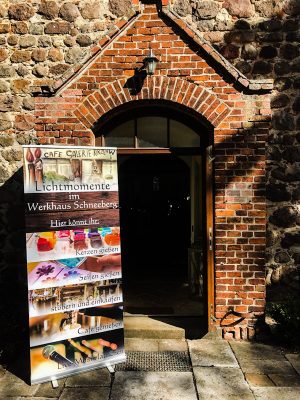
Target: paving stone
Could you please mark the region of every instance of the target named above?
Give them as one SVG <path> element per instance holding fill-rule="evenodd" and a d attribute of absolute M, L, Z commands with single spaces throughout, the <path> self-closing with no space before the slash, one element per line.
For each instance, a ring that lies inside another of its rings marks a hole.
<path fill-rule="evenodd" d="M 59 385 L 58 388 L 53 388 L 51 383 L 50 382 L 44 383 L 39 385 L 37 392 L 36 391 L 35 396 L 41 397 L 54 398 L 58 398 L 61 394 L 63 390 L 66 379 L 62 379 L 58 380 L 58 382 Z"/>
<path fill-rule="evenodd" d="M 276 386 L 289 387 L 293 387 L 300 386 L 300 376 L 296 373 L 292 375 L 273 374 L 269 374 L 270 379 L 274 382 Z"/>
<path fill-rule="evenodd" d="M 189 349 L 188 348 L 186 340 L 174 339 L 165 339 L 163 340 L 159 340 L 158 345 L 159 351 L 186 351 Z"/>
<path fill-rule="evenodd" d="M 271 387 L 276 385 L 272 382 L 272 381 L 267 375 L 261 374 L 256 374 L 246 373 L 245 375 L 246 379 L 250 385 L 250 386 L 265 387 Z"/>
<path fill-rule="evenodd" d="M 25 383 L 24 381 L 7 371 L 4 376 L 0 379 L 0 399 L 4 399 L 5 397 L 30 396 L 34 396 L 36 392 L 38 389 L 38 385 L 35 385 L 31 386 Z"/>
<path fill-rule="evenodd" d="M 158 351 L 158 340 L 154 339 L 150 339 L 130 338 L 125 338 L 125 351 Z"/>
<path fill-rule="evenodd" d="M 295 374 L 293 369 L 288 361 L 268 360 L 241 359 L 240 357 L 239 361 L 241 369 L 244 373 L 265 374 L 269 375 L 270 374 L 274 374 L 291 375 Z"/>
<path fill-rule="evenodd" d="M 263 359 L 263 360 L 267 359 L 272 360 L 284 360 L 284 356 L 280 352 L 278 349 L 268 345 L 260 344 L 245 342 L 231 341 L 230 345 L 234 352 L 235 356 L 239 359 L 251 359 L 258 360 Z"/>
<path fill-rule="evenodd" d="M 199 400 L 255 400 L 242 373 L 239 368 L 207 367 L 194 367 L 194 374 L 198 392 Z"/>
<path fill-rule="evenodd" d="M 72 400 L 76 399 L 93 400 L 107 400 L 109 399 L 109 395 L 110 389 L 107 387 L 87 388 L 83 388 L 77 387 L 79 388 L 66 388 L 64 389 L 62 394 L 59 399 L 60 400 Z"/>
<path fill-rule="evenodd" d="M 300 376 L 300 354 L 285 354 L 285 356 L 292 365 L 293 367 L 298 373 Z"/>
<path fill-rule="evenodd" d="M 228 343 L 224 340 L 212 340 L 203 339 L 199 340 L 188 340 L 188 344 L 191 356 L 192 364 L 194 366 L 207 366 L 236 367 L 237 369 L 238 364 L 230 347 Z"/>
<path fill-rule="evenodd" d="M 289 388 L 285 387 L 283 388 L 276 387 L 272 388 L 253 388 L 253 390 L 254 396 L 256 400 L 272 400 L 276 399 L 285 400 L 299 400 L 300 396 L 300 388 Z"/>
<path fill-rule="evenodd" d="M 116 372 L 110 400 L 175 400 L 197 400 L 196 392 L 193 381 L 193 377 L 191 372 L 131 372 Z"/>
<path fill-rule="evenodd" d="M 69 377 L 66 381 L 65 386 L 68 387 L 83 387 L 104 386 L 110 386 L 111 380 L 111 376 L 109 372 L 106 368 L 100 368 L 95 370 L 94 370 Z"/>

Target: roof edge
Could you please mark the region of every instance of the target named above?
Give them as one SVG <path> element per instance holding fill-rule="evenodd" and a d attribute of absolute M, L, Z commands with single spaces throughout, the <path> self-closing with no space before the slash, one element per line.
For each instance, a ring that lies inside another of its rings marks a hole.
<path fill-rule="evenodd" d="M 202 37 L 200 33 L 193 29 L 172 9 L 170 5 L 162 7 L 161 12 L 165 15 L 170 19 L 193 40 L 196 44 L 201 46 L 206 53 L 211 57 L 222 67 L 230 74 L 235 82 L 240 84 L 245 90 L 257 92 L 258 91 L 270 91 L 273 89 L 274 83 L 273 79 L 249 79 L 243 74 L 229 61 L 216 50 L 207 40 Z"/>

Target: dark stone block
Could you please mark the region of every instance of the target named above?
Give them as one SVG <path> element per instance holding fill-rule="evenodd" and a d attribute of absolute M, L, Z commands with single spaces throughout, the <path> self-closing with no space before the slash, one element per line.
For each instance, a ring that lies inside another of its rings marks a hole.
<path fill-rule="evenodd" d="M 269 221 L 273 224 L 279 227 L 286 227 L 284 228 L 295 226 L 297 220 L 298 214 L 295 209 L 291 206 L 285 206 L 274 211 L 273 215 L 269 216 Z"/>
<path fill-rule="evenodd" d="M 254 63 L 253 72 L 253 74 L 258 74 L 263 75 L 268 74 L 272 72 L 272 64 L 268 63 L 270 62 L 262 61 L 258 61 Z"/>
<path fill-rule="evenodd" d="M 289 98 L 288 96 L 284 94 L 280 94 L 272 98 L 271 103 L 271 108 L 281 108 L 287 106 L 289 103 Z"/>
<path fill-rule="evenodd" d="M 275 47 L 271 46 L 263 46 L 261 50 L 259 55 L 263 58 L 270 59 L 275 58 L 277 55 L 277 49 Z"/>
<path fill-rule="evenodd" d="M 300 111 L 300 97 L 297 97 L 294 102 L 292 108 L 295 112 Z"/>
<path fill-rule="evenodd" d="M 220 49 L 222 55 L 227 59 L 234 59 L 239 57 L 239 47 L 232 44 L 228 44 L 228 45 L 222 47 L 221 50 Z"/>
<path fill-rule="evenodd" d="M 266 198 L 271 201 L 275 202 L 288 201 L 291 199 L 291 195 L 287 190 L 287 189 L 286 185 L 282 184 L 268 184 L 266 188 Z"/>
<path fill-rule="evenodd" d="M 249 23 L 248 22 L 248 21 L 241 19 L 239 19 L 235 24 L 235 28 L 241 30 L 249 30 L 251 27 Z"/>
<path fill-rule="evenodd" d="M 298 22 L 296 19 L 288 19 L 283 22 L 283 31 L 294 31 L 298 30 L 299 23 Z"/>
<path fill-rule="evenodd" d="M 280 53 L 281 57 L 285 59 L 290 60 L 294 59 L 299 56 L 299 47 L 298 45 L 294 45 L 287 43 L 288 44 L 284 44 L 280 49 Z"/>
<path fill-rule="evenodd" d="M 284 237 L 281 241 L 281 244 L 283 248 L 288 248 L 294 245 L 300 245 L 300 233 L 294 233 L 296 234 L 290 233 L 286 233 Z"/>
<path fill-rule="evenodd" d="M 300 40 L 300 32 L 298 31 L 294 32 L 291 32 L 287 33 L 286 38 L 287 41 L 294 42 L 299 42 Z"/>
<path fill-rule="evenodd" d="M 295 60 L 291 66 L 291 71 L 296 73 L 300 73 L 300 60 L 296 60 L 296 62 Z"/>
<path fill-rule="evenodd" d="M 274 87 L 278 92 L 284 91 L 290 88 L 292 84 L 292 80 L 289 78 L 282 77 L 275 79 L 274 83 Z M 299 79 L 299 88 L 300 86 L 300 77 Z"/>
<path fill-rule="evenodd" d="M 244 74 L 246 74 L 250 72 L 251 70 L 251 64 L 245 61 L 240 61 L 240 62 L 236 64 L 237 69 Z"/>
<path fill-rule="evenodd" d="M 284 251 L 280 251 L 275 254 L 274 261 L 277 263 L 288 263 L 290 260 L 290 256 Z"/>
<path fill-rule="evenodd" d="M 283 158 L 291 163 L 298 162 L 300 162 L 300 146 L 290 146 L 283 150 L 282 156 Z"/>
<path fill-rule="evenodd" d="M 294 118 L 293 115 L 286 113 L 282 112 L 278 112 L 273 114 L 272 123 L 272 125 L 274 129 L 283 130 L 293 130 L 295 126 L 294 122 Z"/>
<path fill-rule="evenodd" d="M 299 201 L 300 199 L 300 187 L 297 187 L 294 191 L 293 189 L 292 196 L 292 200 L 295 201 Z"/>
<path fill-rule="evenodd" d="M 260 29 L 270 32 L 277 31 L 281 29 L 282 25 L 281 21 L 277 19 L 270 19 L 272 20 L 267 20 L 260 23 L 259 26 Z"/>
<path fill-rule="evenodd" d="M 283 61 L 276 63 L 274 66 L 274 70 L 276 74 L 280 76 L 283 75 L 288 74 L 291 70 L 290 64 L 284 61 Z"/>

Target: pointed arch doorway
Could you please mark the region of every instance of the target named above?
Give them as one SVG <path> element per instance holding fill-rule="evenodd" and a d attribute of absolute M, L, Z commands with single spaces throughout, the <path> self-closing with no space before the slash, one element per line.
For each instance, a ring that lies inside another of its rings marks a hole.
<path fill-rule="evenodd" d="M 197 113 L 185 107 L 165 101 L 147 101 L 131 102 L 116 108 L 102 117 L 95 127 L 96 145 L 118 147 L 119 185 L 125 316 L 147 316 L 185 329 L 186 337 L 195 338 L 211 329 L 211 316 L 214 311 L 213 219 L 212 166 L 208 154 L 212 147 L 212 126 Z"/>

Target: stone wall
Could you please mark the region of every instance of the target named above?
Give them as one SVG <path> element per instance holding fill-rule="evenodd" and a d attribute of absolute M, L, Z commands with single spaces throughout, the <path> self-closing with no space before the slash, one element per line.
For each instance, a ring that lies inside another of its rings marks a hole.
<path fill-rule="evenodd" d="M 267 146 L 268 156 L 267 195 L 268 202 L 267 267 L 267 285 L 282 282 L 297 288 L 299 287 L 300 247 L 299 227 L 300 223 L 300 143 L 300 99 L 299 95 L 300 81 L 300 54 L 299 45 L 300 33 L 299 28 L 300 4 L 299 0 L 240 0 L 212 1 L 174 0 L 172 9 L 192 26 L 198 29 L 206 39 L 241 71 L 248 77 L 257 78 L 274 78 L 275 84 L 271 105 L 272 109 L 272 128 L 270 132 Z"/>

